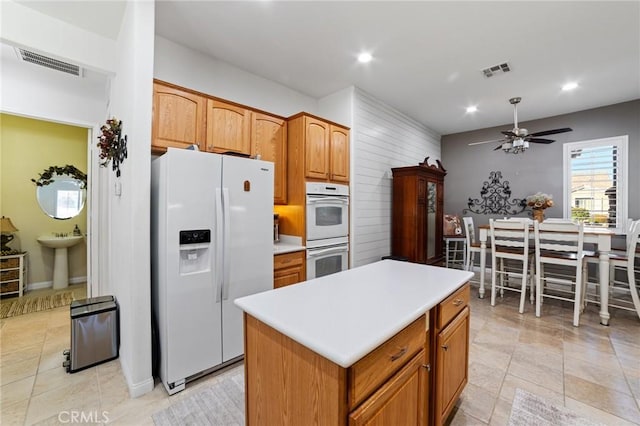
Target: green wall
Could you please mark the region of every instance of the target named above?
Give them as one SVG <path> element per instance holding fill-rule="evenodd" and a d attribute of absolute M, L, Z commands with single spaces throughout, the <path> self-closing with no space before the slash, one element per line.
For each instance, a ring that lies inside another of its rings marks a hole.
<path fill-rule="evenodd" d="M 36 197 L 36 186 L 30 179 L 37 179 L 42 172 L 51 166 L 72 165 L 87 174 L 87 147 L 88 129 L 5 114 L 0 114 L 0 214 L 10 218 L 18 230 L 13 241 L 9 243 L 10 247 L 28 252 L 27 284 L 51 282 L 53 278 L 53 249 L 40 246 L 36 239 L 40 235 L 55 232 L 71 232 L 77 223 L 83 234 L 87 231 L 87 204 L 79 215 L 67 220 L 57 220 L 49 217 L 40 209 Z M 87 270 L 86 242 L 83 242 L 69 249 L 69 276 L 71 281 L 86 280 Z"/>

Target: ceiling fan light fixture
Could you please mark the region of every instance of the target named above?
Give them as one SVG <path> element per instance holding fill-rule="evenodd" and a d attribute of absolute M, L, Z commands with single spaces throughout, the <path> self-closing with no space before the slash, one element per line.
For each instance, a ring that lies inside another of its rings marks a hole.
<path fill-rule="evenodd" d="M 370 52 L 363 52 L 359 54 L 357 58 L 360 63 L 366 63 L 370 62 L 373 58 Z"/>
<path fill-rule="evenodd" d="M 466 112 L 469 113 L 473 113 L 477 112 L 478 109 L 477 106 L 474 105 L 466 107 Z"/>
<path fill-rule="evenodd" d="M 578 87 L 578 83 L 574 82 L 568 82 L 562 86 L 562 91 L 570 91 L 575 89 Z"/>

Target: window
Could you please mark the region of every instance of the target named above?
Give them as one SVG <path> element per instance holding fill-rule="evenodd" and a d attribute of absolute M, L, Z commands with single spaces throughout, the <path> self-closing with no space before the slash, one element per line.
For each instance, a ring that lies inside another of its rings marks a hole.
<path fill-rule="evenodd" d="M 578 142 L 568 143 L 563 145 L 564 153 L 564 217 L 582 221 L 589 226 L 600 226 L 614 229 L 618 232 L 623 233 L 627 217 L 627 184 L 628 174 L 627 169 L 628 135 L 616 137 Z"/>

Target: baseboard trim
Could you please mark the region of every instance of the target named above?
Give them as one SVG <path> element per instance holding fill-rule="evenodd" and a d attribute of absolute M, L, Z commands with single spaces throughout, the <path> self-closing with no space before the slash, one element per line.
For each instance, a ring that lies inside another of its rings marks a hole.
<path fill-rule="evenodd" d="M 26 289 L 28 291 L 44 289 L 53 287 L 53 281 L 41 281 L 43 282 L 38 282 L 27 284 Z M 74 277 L 69 279 L 69 284 L 77 284 L 87 282 L 87 277 L 85 276 L 83 277 Z"/>
<path fill-rule="evenodd" d="M 136 398 L 150 392 L 154 389 L 154 381 L 152 377 L 151 377 L 143 381 L 136 383 L 131 383 L 127 378 L 127 383 L 129 391 L 131 398 Z"/>

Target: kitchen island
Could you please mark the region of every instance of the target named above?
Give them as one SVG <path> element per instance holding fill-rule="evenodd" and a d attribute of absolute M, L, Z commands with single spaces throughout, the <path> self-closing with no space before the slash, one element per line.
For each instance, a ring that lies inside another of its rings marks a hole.
<path fill-rule="evenodd" d="M 238 299 L 234 302 L 245 311 L 245 360 L 246 416 L 248 425 L 280 424 L 287 425 L 441 424 L 446 418 L 467 381 L 468 354 L 469 288 L 467 282 L 473 276 L 470 272 L 390 260 L 385 260 L 302 283 Z"/>

